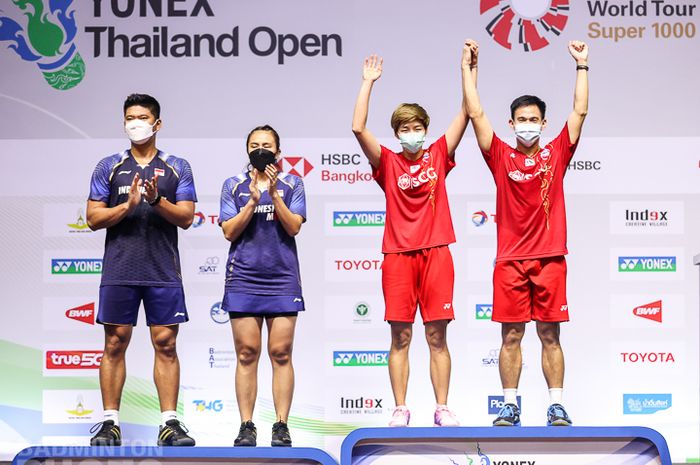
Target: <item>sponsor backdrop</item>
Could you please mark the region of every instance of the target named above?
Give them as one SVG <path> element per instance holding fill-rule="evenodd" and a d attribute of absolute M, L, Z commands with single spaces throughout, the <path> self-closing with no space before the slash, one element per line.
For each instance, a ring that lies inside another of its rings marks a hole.
<path fill-rule="evenodd" d="M 696 3 L 689 1 L 489 1 L 463 0 L 432 4 L 411 0 L 398 1 L 142 0 L 101 1 L 5 0 L 0 1 L 0 159 L 7 169 L 0 171 L 2 324 L 0 328 L 0 455 L 7 459 L 26 444 L 86 444 L 90 426 L 102 416 L 97 375 L 103 341 L 102 330 L 94 324 L 105 232 L 91 232 L 84 221 L 90 175 L 98 159 L 126 148 L 120 109 L 126 94 L 136 91 L 154 94 L 163 106 L 159 148 L 190 160 L 200 201 L 193 226 L 179 235 L 190 323 L 182 327 L 178 345 L 183 369 L 179 411 L 200 445 L 231 445 L 239 422 L 233 387 L 235 358 L 229 324 L 220 307 L 227 245 L 217 224 L 221 183 L 245 167 L 244 138 L 251 127 L 268 122 L 282 133 L 283 169 L 305 178 L 309 217 L 298 239 L 307 312 L 299 318 L 294 360 L 298 380 L 290 422 L 296 445 L 321 447 L 337 455 L 342 437 L 356 427 L 385 425 L 393 405 L 386 368 L 389 331 L 384 321 L 380 282 L 384 200 L 349 129 L 353 105 L 360 82 L 362 57 L 374 52 L 385 56 L 385 73 L 375 87 L 368 126 L 388 145 L 397 147 L 388 124 L 389 114 L 400 101 L 420 101 L 433 116 L 428 139 L 439 137 L 460 107 L 459 66 L 462 40 L 471 36 L 481 43 L 479 87 L 495 131 L 506 138 L 509 101 L 524 92 L 538 94 L 548 102 L 546 139 L 556 136 L 571 108 L 575 66 L 566 49 L 567 40 L 582 39 L 590 44 L 591 105 L 582 140 L 566 179 L 569 232 L 569 306 L 573 320 L 561 330 L 567 363 L 565 403 L 576 425 L 639 425 L 657 428 L 668 440 L 674 461 L 698 459 L 698 281 L 690 258 L 700 250 L 698 92 L 693 83 L 699 72 Z M 491 276 L 495 251 L 495 188 L 468 127 L 447 185 L 458 242 L 452 246 L 456 268 L 455 322 L 448 328 L 453 367 L 450 402 L 464 425 L 488 425 L 502 400 L 498 375 L 499 326 L 491 322 Z M 160 415 L 151 376 L 152 351 L 142 315 L 128 353 L 128 375 L 121 411 L 127 441 L 153 444 Z M 520 392 L 524 425 L 544 425 L 547 400 L 536 334 L 530 326 L 524 342 L 524 367 Z M 427 348 L 416 324 L 408 399 L 414 425 L 432 425 L 433 398 L 428 375 Z M 263 359 L 255 418 L 264 444 L 273 420 L 269 364 Z"/>

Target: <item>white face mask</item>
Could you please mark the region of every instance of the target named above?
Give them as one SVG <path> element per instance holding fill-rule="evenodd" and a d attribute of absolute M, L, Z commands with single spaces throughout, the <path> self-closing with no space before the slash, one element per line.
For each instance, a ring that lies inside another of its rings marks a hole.
<path fill-rule="evenodd" d="M 425 131 L 414 132 L 400 133 L 399 135 L 400 143 L 403 148 L 409 152 L 413 154 L 417 153 L 422 147 L 424 143 L 425 139 Z"/>
<path fill-rule="evenodd" d="M 126 122 L 125 127 L 125 131 L 130 140 L 135 144 L 138 145 L 145 143 L 153 136 L 154 132 L 153 128 L 154 128 L 157 121 L 152 126 L 145 121 L 137 119 Z"/>
<path fill-rule="evenodd" d="M 514 125 L 515 134 L 517 139 L 526 147 L 531 147 L 540 137 L 542 128 L 541 125 L 534 123 L 520 123 Z"/>

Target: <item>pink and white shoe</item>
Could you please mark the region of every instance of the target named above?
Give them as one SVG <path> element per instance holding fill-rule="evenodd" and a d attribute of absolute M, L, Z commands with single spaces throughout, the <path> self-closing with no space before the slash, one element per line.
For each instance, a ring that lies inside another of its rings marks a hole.
<path fill-rule="evenodd" d="M 434 426 L 439 426 L 448 427 L 459 426 L 459 422 L 456 417 L 454 413 L 446 406 L 438 406 L 435 411 L 434 418 Z"/>
<path fill-rule="evenodd" d="M 410 411 L 404 406 L 396 407 L 392 415 L 392 418 L 388 425 L 391 427 L 406 427 L 409 425 L 410 417 Z"/>

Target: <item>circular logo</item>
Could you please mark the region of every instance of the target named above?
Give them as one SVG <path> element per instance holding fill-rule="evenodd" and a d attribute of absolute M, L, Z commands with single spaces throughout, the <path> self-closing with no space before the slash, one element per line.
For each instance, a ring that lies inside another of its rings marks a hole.
<path fill-rule="evenodd" d="M 472 221 L 474 225 L 478 227 L 482 226 L 488 221 L 488 217 L 485 211 L 481 210 L 483 211 L 478 211 L 473 213 L 472 217 Z"/>
<path fill-rule="evenodd" d="M 228 313 L 222 309 L 222 302 L 217 302 L 210 308 L 210 315 L 212 320 L 216 323 L 221 324 L 225 324 L 229 322 L 229 317 Z"/>
<path fill-rule="evenodd" d="M 368 316 L 370 308 L 369 306 L 370 305 L 365 302 L 360 302 L 355 305 L 355 314 L 361 317 L 365 317 Z"/>
<path fill-rule="evenodd" d="M 405 190 L 411 187 L 411 176 L 405 173 L 399 177 L 398 180 L 398 186 L 401 190 Z"/>
<path fill-rule="evenodd" d="M 549 39 L 560 35 L 567 24 L 570 8 L 568 0 L 480 0 L 480 14 L 486 17 L 488 21 L 485 29 L 495 42 L 507 49 L 512 49 L 514 43 L 526 52 L 536 51 L 549 45 Z"/>
<path fill-rule="evenodd" d="M 199 227 L 203 225 L 205 220 L 205 215 L 201 212 L 195 212 L 193 220 L 192 227 L 195 228 Z"/>

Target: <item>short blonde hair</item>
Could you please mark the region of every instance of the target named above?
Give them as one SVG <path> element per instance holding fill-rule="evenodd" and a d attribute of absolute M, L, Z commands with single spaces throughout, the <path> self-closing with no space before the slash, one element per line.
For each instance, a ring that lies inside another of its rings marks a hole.
<path fill-rule="evenodd" d="M 411 121 L 419 121 L 427 129 L 429 125 L 430 119 L 425 109 L 417 103 L 403 103 L 398 106 L 391 116 L 391 126 L 395 133 L 397 133 L 400 126 Z"/>

